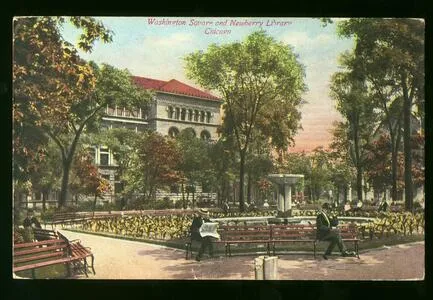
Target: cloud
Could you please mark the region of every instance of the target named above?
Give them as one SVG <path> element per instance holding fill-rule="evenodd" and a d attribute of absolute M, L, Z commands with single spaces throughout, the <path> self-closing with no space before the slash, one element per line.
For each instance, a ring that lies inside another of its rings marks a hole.
<path fill-rule="evenodd" d="M 279 39 L 282 41 L 290 45 L 294 46 L 296 50 L 307 48 L 312 49 L 317 49 L 317 47 L 329 46 L 330 42 L 334 39 L 334 36 L 330 34 L 324 33 L 319 34 L 313 37 L 307 36 L 309 35 L 305 32 L 294 31 L 296 32 L 291 32 L 284 35 Z"/>
<path fill-rule="evenodd" d="M 168 36 L 147 36 L 143 39 L 143 43 L 145 47 L 149 47 L 149 45 L 160 48 L 161 47 L 174 47 L 185 46 L 192 42 L 193 42 L 193 34 L 178 32 L 180 33 L 175 33 Z"/>

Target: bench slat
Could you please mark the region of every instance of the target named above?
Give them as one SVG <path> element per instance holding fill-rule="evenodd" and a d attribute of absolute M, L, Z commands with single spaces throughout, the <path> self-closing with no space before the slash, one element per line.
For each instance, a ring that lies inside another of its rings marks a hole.
<path fill-rule="evenodd" d="M 64 256 L 62 252 L 51 252 L 53 253 L 42 254 L 44 255 L 26 257 L 20 258 L 14 258 L 13 263 L 15 264 L 32 261 L 48 258 L 60 256 Z"/>
<path fill-rule="evenodd" d="M 14 244 L 14 249 L 16 249 L 32 247 L 36 246 L 49 244 L 64 243 L 64 241 L 59 239 L 52 239 L 48 240 L 35 242 L 22 243 Z"/>
<path fill-rule="evenodd" d="M 69 258 L 61 258 L 63 259 L 59 259 L 42 262 L 33 264 L 15 267 L 13 269 L 14 273 L 15 272 L 32 269 L 58 264 L 62 264 L 70 262 L 72 260 Z"/>
<path fill-rule="evenodd" d="M 63 244 L 55 245 L 54 246 L 40 247 L 26 250 L 16 251 L 14 252 L 14 256 L 20 256 L 24 255 L 37 253 L 46 252 L 59 249 L 67 248 L 67 244 L 64 242 Z"/>

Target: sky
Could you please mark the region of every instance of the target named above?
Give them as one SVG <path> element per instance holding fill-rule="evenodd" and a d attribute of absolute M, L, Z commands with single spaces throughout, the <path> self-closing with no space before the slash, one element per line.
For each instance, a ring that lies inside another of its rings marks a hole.
<path fill-rule="evenodd" d="M 302 96 L 306 103 L 301 108 L 302 117 L 301 122 L 302 128 L 295 137 L 295 146 L 289 148 L 289 152 L 310 151 L 318 146 L 327 147 L 331 139 L 332 122 L 342 119 L 335 107 L 335 102 L 329 96 L 329 82 L 332 74 L 338 70 L 338 58 L 340 54 L 351 49 L 354 44 L 353 40 L 337 36 L 335 22 L 324 27 L 318 19 L 304 18 L 246 18 L 226 17 L 222 18 L 170 17 L 97 17 L 107 28 L 113 31 L 113 42 L 106 44 L 97 41 L 91 53 L 79 52 L 82 58 L 100 63 L 106 63 L 122 69 L 128 69 L 133 75 L 163 80 L 175 79 L 201 89 L 196 83 L 186 78 L 183 57 L 192 52 L 199 50 L 205 51 L 210 44 L 214 43 L 219 45 L 244 40 L 246 36 L 257 30 L 263 29 L 275 39 L 291 46 L 299 61 L 305 68 L 308 91 Z M 79 32 L 71 25 L 65 24 L 62 32 L 65 39 L 73 43 L 77 43 Z"/>

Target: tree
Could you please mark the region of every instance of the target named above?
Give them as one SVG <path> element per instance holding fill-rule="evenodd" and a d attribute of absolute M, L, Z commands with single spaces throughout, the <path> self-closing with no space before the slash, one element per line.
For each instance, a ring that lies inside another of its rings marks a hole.
<path fill-rule="evenodd" d="M 184 176 L 179 170 L 179 166 L 182 162 L 182 158 L 180 150 L 174 139 L 168 137 L 164 137 L 158 133 L 154 132 L 148 132 L 138 137 L 134 145 L 134 153 L 131 162 L 131 167 L 127 170 L 125 175 L 127 184 L 126 188 L 126 192 L 142 193 L 144 201 L 148 201 L 155 200 L 155 196 L 156 190 L 178 182 Z"/>
<path fill-rule="evenodd" d="M 112 188 L 108 180 L 104 179 L 99 173 L 98 169 L 93 163 L 92 158 L 86 150 L 77 153 L 79 154 L 75 156 L 74 163 L 74 169 L 77 180 L 78 186 L 77 191 L 85 195 L 94 195 L 93 209 L 93 213 L 94 213 L 96 206 L 98 196 L 101 198 L 103 194 L 110 192 Z"/>
<path fill-rule="evenodd" d="M 279 147 L 287 147 L 290 142 L 291 134 L 296 131 L 300 116 L 296 109 L 301 103 L 301 95 L 306 89 L 304 82 L 304 71 L 290 47 L 282 43 L 277 42 L 263 31 L 259 31 L 251 34 L 242 42 L 220 45 L 213 44 L 209 46 L 206 52 L 200 51 L 189 54 L 185 59 L 188 78 L 193 79 L 203 87 L 218 92 L 222 97 L 224 101 L 223 107 L 225 111 L 224 122 L 229 122 L 232 126 L 240 161 L 239 176 L 240 189 L 239 198 L 240 210 L 244 211 L 244 197 L 243 188 L 244 184 L 245 162 L 253 131 L 257 127 L 269 137 L 273 137 L 272 141 Z M 263 122 L 270 116 L 274 117 L 271 123 Z M 263 126 L 257 126 L 260 119 Z M 273 129 L 279 129 L 276 133 Z M 274 126 L 274 121 L 278 126 Z"/>
<path fill-rule="evenodd" d="M 343 36 L 355 36 L 356 41 L 355 52 L 357 60 L 372 88 L 379 92 L 383 87 L 392 90 L 395 98 L 401 97 L 403 101 L 403 129 L 405 188 L 405 206 L 407 210 L 413 210 L 412 171 L 411 122 L 413 105 L 416 104 L 419 112 L 423 112 L 425 95 L 424 90 L 425 81 L 424 54 L 424 43 L 425 25 L 423 20 L 415 19 L 379 19 L 361 18 L 344 21 L 338 24 L 339 33 Z"/>
<path fill-rule="evenodd" d="M 348 125 L 344 122 L 334 122 L 332 131 L 332 140 L 330 144 L 330 151 L 331 149 L 330 157 L 334 164 L 332 175 L 332 180 L 334 184 L 338 189 L 337 198 L 339 197 L 339 192 L 341 187 L 343 187 L 344 193 L 344 202 L 348 201 L 347 200 L 347 186 L 353 182 L 354 172 L 356 175 L 356 169 L 351 158 L 351 149 L 349 140 Z"/>
<path fill-rule="evenodd" d="M 331 91 L 330 95 L 337 103 L 336 108 L 347 121 L 348 130 L 349 154 L 352 162 L 356 170 L 356 185 L 358 200 L 362 201 L 363 183 L 362 185 L 365 154 L 365 147 L 369 144 L 372 137 L 372 132 L 376 130 L 377 116 L 374 104 L 367 92 L 367 88 L 364 79 L 363 74 L 353 67 L 353 55 L 348 54 L 341 56 L 341 64 L 350 70 L 343 72 L 337 72 L 332 76 Z"/>
<path fill-rule="evenodd" d="M 197 138 L 190 128 L 188 128 L 180 132 L 176 139 L 182 154 L 182 160 L 179 166 L 179 170 L 185 175 L 185 180 L 181 184 L 181 188 L 183 200 L 183 207 L 186 208 L 186 203 L 188 200 L 189 194 L 191 191 L 193 195 L 192 205 L 195 206 L 195 186 L 197 182 L 203 185 L 210 173 L 210 164 L 208 156 L 208 149 L 206 144 L 207 142 L 199 138 Z M 186 189 L 187 197 L 185 202 L 184 193 Z"/>
<path fill-rule="evenodd" d="M 14 29 L 13 44 L 13 82 L 14 86 L 13 123 L 14 179 L 23 180 L 32 171 L 33 161 L 36 165 L 43 160 L 48 139 L 42 130 L 44 120 L 50 120 L 58 125 L 62 125 L 70 107 L 92 88 L 95 82 L 94 77 L 88 65 L 80 59 L 75 48 L 61 37 L 60 28 L 67 18 L 59 17 L 23 17 L 14 19 L 13 24 Z M 68 20 L 83 31 L 77 47 L 90 52 L 94 43 L 98 38 L 105 42 L 111 41 L 111 32 L 104 27 L 101 23 L 90 17 L 69 17 Z"/>
<path fill-rule="evenodd" d="M 115 105 L 131 110 L 141 106 L 146 107 L 149 96 L 147 92 L 134 84 L 131 79 L 131 74 L 126 70 L 120 70 L 108 65 L 104 64 L 100 67 L 92 64 L 93 71 L 96 76 L 96 84 L 94 90 L 79 102 L 71 106 L 63 127 L 54 127 L 47 124 L 43 129 L 57 144 L 62 155 L 62 161 L 63 171 L 61 192 L 59 202 L 60 206 L 65 203 L 68 191 L 69 173 L 74 154 L 80 138 L 84 130 L 96 130 L 99 119 L 104 114 L 103 109 L 109 106 L 113 107 Z"/>

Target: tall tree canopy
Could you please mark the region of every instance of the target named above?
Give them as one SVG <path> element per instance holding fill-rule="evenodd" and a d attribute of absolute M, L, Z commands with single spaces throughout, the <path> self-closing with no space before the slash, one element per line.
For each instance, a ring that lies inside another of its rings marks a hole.
<path fill-rule="evenodd" d="M 92 128 L 92 123 L 97 120 L 104 107 L 116 104 L 127 107 L 142 105 L 150 97 L 147 93 L 133 84 L 129 72 L 116 69 L 107 65 L 99 67 L 94 64 L 83 61 L 79 56 L 76 48 L 71 44 L 63 39 L 60 28 L 67 19 L 58 17 L 16 18 L 14 25 L 14 67 L 13 71 L 14 89 L 14 156 L 28 156 L 28 147 L 20 147 L 29 135 L 27 128 L 38 131 L 39 135 L 52 139 L 56 144 L 61 154 L 63 173 L 59 205 L 63 206 L 67 199 L 70 170 L 78 143 L 83 132 Z M 77 46 L 85 51 L 91 51 L 94 42 L 99 39 L 105 42 L 111 42 L 111 32 L 104 27 L 102 23 L 88 17 L 68 17 L 69 21 L 83 31 Z M 32 146 L 36 145 L 40 147 L 35 149 L 39 152 L 43 152 L 44 144 L 37 145 L 33 138 Z M 19 170 L 26 171 L 26 165 L 17 166 Z M 25 163 L 27 160 L 17 160 Z"/>
<path fill-rule="evenodd" d="M 307 89 L 304 80 L 304 70 L 290 46 L 278 42 L 263 31 L 257 31 L 246 37 L 245 41 L 221 45 L 211 44 L 205 52 L 199 51 L 189 54 L 185 59 L 187 76 L 206 88 L 215 91 L 223 97 L 225 114 L 224 122 L 228 122 L 232 125 L 233 133 L 236 139 L 237 148 L 240 158 L 240 190 L 239 197 L 240 209 L 244 211 L 244 195 L 243 191 L 245 160 L 253 131 L 257 129 L 270 139 L 273 145 L 279 148 L 287 148 L 299 125 L 300 114 L 297 109 L 301 103 L 301 95 Z"/>
<path fill-rule="evenodd" d="M 355 49 L 356 67 L 360 69 L 369 83 L 370 87 L 378 93 L 385 89 L 393 94 L 394 98 L 403 98 L 403 129 L 405 185 L 405 193 L 406 209 L 413 210 L 412 174 L 411 120 L 414 103 L 417 107 L 419 112 L 423 112 L 425 99 L 424 89 L 425 81 L 424 55 L 425 24 L 423 20 L 417 19 L 388 19 L 359 18 L 343 21 L 338 24 L 339 33 L 344 36 L 354 36 L 356 43 Z"/>

